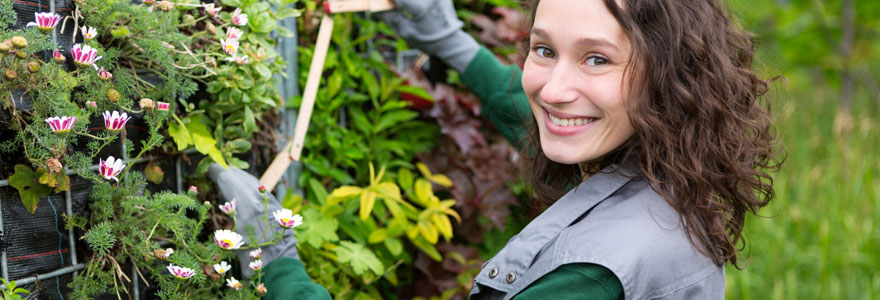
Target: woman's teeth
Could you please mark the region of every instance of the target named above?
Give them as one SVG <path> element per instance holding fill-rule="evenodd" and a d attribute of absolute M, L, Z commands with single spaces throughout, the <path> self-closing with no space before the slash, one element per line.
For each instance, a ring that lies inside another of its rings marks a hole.
<path fill-rule="evenodd" d="M 574 126 L 585 125 L 594 122 L 597 118 L 584 118 L 568 119 L 564 119 L 558 118 L 550 114 L 550 118 L 553 123 L 559 126 Z"/>

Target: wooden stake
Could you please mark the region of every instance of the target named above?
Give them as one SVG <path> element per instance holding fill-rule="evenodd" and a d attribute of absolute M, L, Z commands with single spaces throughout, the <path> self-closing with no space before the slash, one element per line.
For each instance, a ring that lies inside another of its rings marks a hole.
<path fill-rule="evenodd" d="M 272 162 L 267 170 L 260 179 L 261 184 L 271 191 L 273 189 L 289 166 L 292 160 L 299 161 L 305 137 L 309 124 L 314 105 L 315 99 L 331 37 L 334 24 L 333 17 L 326 13 L 322 18 L 321 23 L 309 72 L 303 95 L 302 103 L 299 110 L 293 139 L 285 146 Z"/>
<path fill-rule="evenodd" d="M 374 12 L 393 9 L 394 7 L 390 0 L 345 0 L 343 1 L 325 1 L 323 8 L 325 12 L 322 18 L 312 60 L 299 111 L 293 139 L 278 154 L 260 179 L 260 183 L 270 191 L 274 188 L 292 162 L 299 161 L 304 145 L 305 136 L 308 129 L 320 80 L 322 77 L 322 73 L 332 34 L 334 23 L 331 13 L 366 11 Z"/>
<path fill-rule="evenodd" d="M 344 1 L 323 2 L 323 8 L 326 14 L 332 13 L 351 12 L 368 11 L 375 12 L 389 10 L 393 9 L 394 7 L 393 3 L 389 0 L 346 0 Z"/>

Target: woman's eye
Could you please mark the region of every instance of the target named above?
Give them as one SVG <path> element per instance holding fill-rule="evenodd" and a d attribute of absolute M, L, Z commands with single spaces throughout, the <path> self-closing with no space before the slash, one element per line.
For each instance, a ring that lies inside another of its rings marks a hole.
<path fill-rule="evenodd" d="M 609 62 L 606 58 L 599 56 L 592 56 L 587 59 L 587 64 L 594 66 L 603 65 L 608 64 Z"/>
<path fill-rule="evenodd" d="M 537 46 L 532 49 L 539 55 L 539 56 L 547 58 L 551 58 L 555 57 L 555 53 L 553 51 L 546 47 L 541 46 Z"/>

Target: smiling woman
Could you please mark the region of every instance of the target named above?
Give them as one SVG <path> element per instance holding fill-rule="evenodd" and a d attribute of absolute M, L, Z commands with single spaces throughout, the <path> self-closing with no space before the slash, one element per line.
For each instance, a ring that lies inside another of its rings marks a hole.
<path fill-rule="evenodd" d="M 619 146 L 633 135 L 634 130 L 630 122 L 624 99 L 629 90 L 624 81 L 624 75 L 630 54 L 629 40 L 608 9 L 593 9 L 604 6 L 601 0 L 584 1 L 544 1 L 537 6 L 531 33 L 529 51 L 523 70 L 523 88 L 528 98 L 538 126 L 540 141 L 545 154 L 550 160 L 565 164 L 576 164 L 597 159 Z"/>

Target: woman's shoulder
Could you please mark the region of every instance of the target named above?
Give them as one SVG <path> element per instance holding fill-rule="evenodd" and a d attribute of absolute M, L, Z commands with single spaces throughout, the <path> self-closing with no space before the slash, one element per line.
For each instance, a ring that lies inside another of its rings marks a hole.
<path fill-rule="evenodd" d="M 600 203 L 581 219 L 562 232 L 557 250 L 554 255 L 557 261 L 586 262 L 599 264 L 611 270 L 621 281 L 627 294 L 652 294 L 659 296 L 677 291 L 706 280 L 715 282 L 702 282 L 720 290 L 723 298 L 724 277 L 722 268 L 697 250 L 688 238 L 677 212 L 646 182 L 637 178 L 632 180 L 612 195 Z"/>

